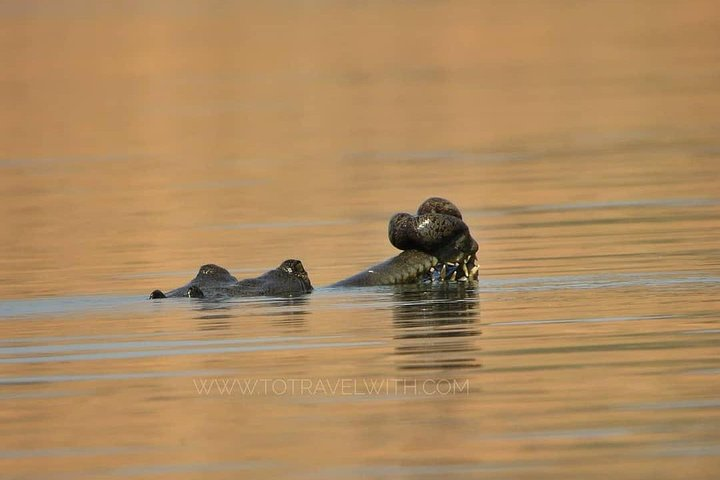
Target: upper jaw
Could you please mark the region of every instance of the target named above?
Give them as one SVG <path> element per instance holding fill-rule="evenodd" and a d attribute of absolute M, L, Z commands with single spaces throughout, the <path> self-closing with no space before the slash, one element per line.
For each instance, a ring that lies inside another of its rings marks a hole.
<path fill-rule="evenodd" d="M 450 241 L 431 252 L 440 262 L 457 262 L 469 256 L 474 257 L 478 250 L 478 245 L 467 230 L 456 236 Z"/>
<path fill-rule="evenodd" d="M 393 246 L 402 250 L 417 250 L 433 256 L 436 264 L 420 275 L 421 281 L 457 281 L 461 282 L 478 279 L 478 270 L 476 254 L 478 250 L 478 244 L 471 236 L 469 228 L 462 218 L 457 207 L 443 199 L 433 199 L 438 201 L 434 203 L 430 199 L 422 204 L 416 216 L 404 213 L 394 215 L 389 224 L 389 238 Z M 451 211 L 438 210 L 438 202 L 441 207 L 452 207 Z M 430 210 L 426 211 L 426 203 Z"/>

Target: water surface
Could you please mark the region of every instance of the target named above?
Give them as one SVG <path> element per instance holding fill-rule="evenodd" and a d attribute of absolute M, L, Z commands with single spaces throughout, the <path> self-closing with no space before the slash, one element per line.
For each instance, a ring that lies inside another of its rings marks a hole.
<path fill-rule="evenodd" d="M 6 478 L 575 478 L 716 478 L 720 470 L 720 76 L 720 13 L 714 2 L 282 2 L 91 2 L 0 1 L 0 269 L 0 468 Z M 457 203 L 480 246 L 481 279 L 476 285 L 328 290 L 325 286 L 396 253 L 386 239 L 387 218 L 437 194 Z M 260 274 L 287 258 L 301 258 L 318 290 L 300 298 L 147 301 L 149 291 L 183 285 L 203 263 L 219 263 L 240 277 Z"/>

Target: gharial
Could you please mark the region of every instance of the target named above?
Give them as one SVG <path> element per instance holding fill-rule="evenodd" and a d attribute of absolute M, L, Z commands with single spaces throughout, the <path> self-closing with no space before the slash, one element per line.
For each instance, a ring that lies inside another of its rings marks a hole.
<path fill-rule="evenodd" d="M 478 276 L 477 252 L 478 244 L 472 237 L 459 209 L 448 200 L 436 196 L 424 201 L 419 207 L 416 214 L 396 213 L 389 221 L 388 234 L 391 244 L 402 251 L 400 254 L 334 284 L 329 287 L 349 287 L 408 284 L 426 282 L 464 282 L 476 280 Z M 216 298 L 236 296 L 293 296 L 309 293 L 314 289 L 300 260 L 287 259 L 276 268 L 254 278 L 238 280 L 224 268 L 213 264 L 203 265 L 196 276 L 188 284 L 165 293 L 157 289 L 151 293 L 150 298 L 155 299 L 171 297 Z"/>

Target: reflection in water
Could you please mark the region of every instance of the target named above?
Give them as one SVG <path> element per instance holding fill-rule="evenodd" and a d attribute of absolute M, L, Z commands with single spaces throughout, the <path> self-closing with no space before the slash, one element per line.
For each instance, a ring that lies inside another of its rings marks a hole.
<path fill-rule="evenodd" d="M 249 301 L 244 299 L 240 301 L 217 301 L 201 299 L 196 299 L 197 305 L 194 310 L 200 313 L 195 319 L 200 320 L 198 329 L 202 331 L 223 330 L 228 329 L 240 320 L 233 320 L 239 317 L 244 317 L 248 315 L 248 310 L 259 310 L 258 316 L 269 316 L 272 320 L 273 325 L 283 327 L 283 332 L 296 332 L 304 330 L 307 309 L 308 297 L 305 295 L 297 297 L 279 297 L 256 299 Z"/>
<path fill-rule="evenodd" d="M 228 303 L 201 299 L 193 299 L 198 305 L 193 309 L 201 314 L 192 318 L 199 320 L 198 329 L 202 331 L 224 330 L 229 329 L 232 324 L 230 320 L 236 317 L 232 312 L 232 305 Z"/>
<path fill-rule="evenodd" d="M 308 314 L 307 306 L 308 302 L 308 294 L 296 297 L 282 297 L 273 299 L 269 304 L 273 307 L 271 311 L 263 314 L 270 317 L 272 324 L 277 327 L 280 327 L 282 332 L 287 333 L 296 333 L 307 330 L 306 325 L 306 317 Z"/>
<path fill-rule="evenodd" d="M 476 318 L 479 314 L 479 302 L 476 287 L 462 284 L 434 284 L 399 288 L 394 295 L 395 303 L 393 321 L 396 332 L 394 337 L 397 342 L 396 353 L 400 358 L 400 369 L 444 369 L 471 368 L 480 366 L 475 357 L 477 349 L 474 340 L 480 333 L 476 323 Z"/>

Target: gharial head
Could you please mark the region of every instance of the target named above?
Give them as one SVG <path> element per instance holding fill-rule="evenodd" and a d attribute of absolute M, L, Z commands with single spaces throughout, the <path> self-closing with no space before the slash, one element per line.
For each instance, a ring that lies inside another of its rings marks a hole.
<path fill-rule="evenodd" d="M 292 259 L 287 259 L 281 263 L 281 264 L 276 270 L 297 278 L 305 285 L 307 291 L 311 291 L 313 288 L 310 281 L 309 276 L 302 263 L 300 260 Z"/>
<path fill-rule="evenodd" d="M 478 270 L 476 256 L 478 245 L 471 235 L 457 206 L 444 198 L 433 197 L 424 201 L 419 207 L 416 215 L 405 213 L 397 213 L 389 221 L 388 234 L 391 244 L 401 250 L 418 250 L 436 257 L 438 261 L 429 274 L 431 279 L 440 280 L 457 280 L 477 278 Z"/>

